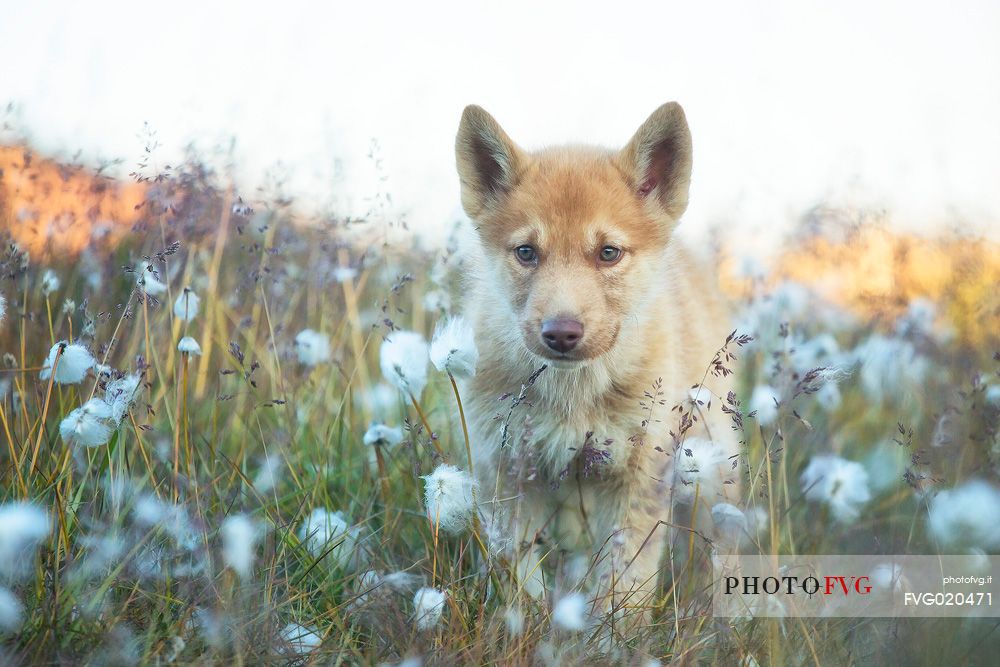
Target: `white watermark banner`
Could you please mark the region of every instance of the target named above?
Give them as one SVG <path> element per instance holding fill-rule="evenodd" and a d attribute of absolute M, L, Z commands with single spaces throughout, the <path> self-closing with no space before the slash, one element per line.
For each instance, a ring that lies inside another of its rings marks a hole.
<path fill-rule="evenodd" d="M 713 557 L 713 615 L 721 617 L 1000 617 L 1000 557 L 981 555 L 820 555 L 798 556 L 750 555 L 718 555 Z"/>

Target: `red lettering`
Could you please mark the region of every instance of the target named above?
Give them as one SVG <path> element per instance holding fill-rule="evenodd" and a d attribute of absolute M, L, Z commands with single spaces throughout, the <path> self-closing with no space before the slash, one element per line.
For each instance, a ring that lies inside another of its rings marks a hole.
<path fill-rule="evenodd" d="M 836 584 L 838 583 L 844 594 L 847 595 L 849 590 L 847 583 L 844 576 L 824 576 L 825 586 L 824 595 L 830 595 L 834 593 L 836 588 Z"/>

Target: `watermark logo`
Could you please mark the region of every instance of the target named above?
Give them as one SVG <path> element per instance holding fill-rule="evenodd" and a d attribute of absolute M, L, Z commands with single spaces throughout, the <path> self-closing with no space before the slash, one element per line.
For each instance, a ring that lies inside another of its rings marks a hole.
<path fill-rule="evenodd" d="M 1000 572 L 1000 558 L 981 555 L 957 556 L 834 556 L 719 555 L 714 557 L 713 614 L 719 617 L 893 617 L 907 616 L 942 617 L 1000 617 L 1000 580 L 993 575 Z"/>

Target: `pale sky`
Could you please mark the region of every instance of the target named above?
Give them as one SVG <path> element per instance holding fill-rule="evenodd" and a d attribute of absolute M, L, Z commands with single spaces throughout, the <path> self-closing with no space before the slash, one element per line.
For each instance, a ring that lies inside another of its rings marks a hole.
<path fill-rule="evenodd" d="M 695 165 L 691 202 L 684 225 L 690 231 L 727 223 L 740 237 L 761 243 L 810 206 L 819 202 L 887 208 L 899 227 L 927 231 L 950 225 L 1000 233 L 1000 1 L 959 0 L 948 3 L 859 1 L 695 2 L 291 2 L 28 2 L 0 0 L 0 102 L 16 102 L 22 125 L 42 152 L 124 158 L 126 174 L 143 149 L 138 134 L 146 120 L 158 133 L 163 161 L 174 160 L 188 141 L 209 150 L 233 137 L 240 191 L 250 196 L 268 168 L 280 161 L 305 209 L 334 205 L 343 213 L 361 214 L 380 183 L 367 155 L 373 138 L 380 142 L 386 188 L 413 225 L 435 239 L 459 212 L 453 150 L 454 135 L 463 105 L 476 102 L 491 111 L 516 141 L 529 148 L 568 140 L 622 146 L 653 108 L 674 99 L 685 107 L 694 137 Z"/>

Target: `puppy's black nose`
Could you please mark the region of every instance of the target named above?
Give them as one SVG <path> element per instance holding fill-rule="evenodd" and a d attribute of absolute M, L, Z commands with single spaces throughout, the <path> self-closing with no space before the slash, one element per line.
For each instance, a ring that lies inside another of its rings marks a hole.
<path fill-rule="evenodd" d="M 569 318 L 554 318 L 543 322 L 541 331 L 543 339 L 548 347 L 558 352 L 563 353 L 571 351 L 577 344 L 582 337 L 584 330 L 581 322 Z"/>

